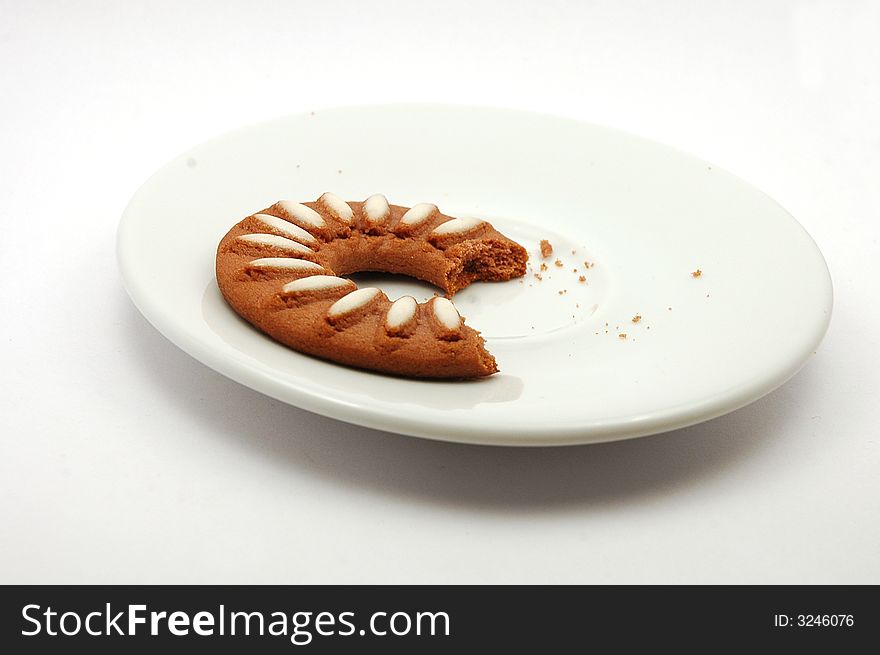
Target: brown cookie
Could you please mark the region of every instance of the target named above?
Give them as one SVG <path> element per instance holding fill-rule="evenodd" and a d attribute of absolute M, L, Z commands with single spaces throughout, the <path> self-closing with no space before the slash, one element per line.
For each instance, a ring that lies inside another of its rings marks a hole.
<path fill-rule="evenodd" d="M 441 214 L 435 205 L 422 203 L 409 208 L 390 205 L 380 193 L 359 202 L 347 203 L 329 192 L 311 204 L 282 201 L 237 223 L 222 239 L 217 250 L 216 273 L 221 294 L 239 315 L 277 340 L 302 352 L 348 365 L 406 376 L 441 378 L 469 378 L 490 375 L 498 370 L 479 333 L 466 325 L 449 299 L 436 297 L 421 305 L 408 295 L 392 302 L 379 289 L 361 288 L 340 276 L 361 271 L 379 271 L 406 275 L 427 281 L 444 290 L 448 297 L 477 280 L 502 281 L 524 275 L 528 256 L 524 248 L 479 219 L 455 218 Z"/>

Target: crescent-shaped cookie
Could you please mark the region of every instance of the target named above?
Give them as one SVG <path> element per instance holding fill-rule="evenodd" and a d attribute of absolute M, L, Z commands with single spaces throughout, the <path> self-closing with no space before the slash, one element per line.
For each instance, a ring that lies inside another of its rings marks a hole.
<path fill-rule="evenodd" d="M 497 365 L 478 332 L 466 325 L 451 301 L 438 296 L 422 304 L 407 296 L 391 301 L 380 289 L 360 287 L 342 276 L 359 271 L 378 271 L 408 275 L 426 281 L 444 290 L 448 296 L 476 281 L 502 281 L 524 275 L 528 256 L 524 248 L 500 233 L 487 221 L 443 215 L 434 204 L 421 203 L 409 208 L 389 204 L 382 194 L 374 194 L 362 202 L 347 202 L 328 192 L 314 202 L 281 201 L 240 221 L 224 236 L 217 249 L 216 270 L 218 285 L 225 299 L 239 315 L 267 334 L 298 351 L 351 366 L 405 376 L 437 378 L 475 378 L 497 373 Z"/>

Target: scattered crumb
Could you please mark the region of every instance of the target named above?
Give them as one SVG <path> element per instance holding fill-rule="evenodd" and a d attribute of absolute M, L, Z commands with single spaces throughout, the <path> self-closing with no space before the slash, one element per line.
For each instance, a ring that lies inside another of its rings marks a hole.
<path fill-rule="evenodd" d="M 595 262 L 584 261 L 584 267 L 588 269 L 591 268 L 595 266 Z"/>
<path fill-rule="evenodd" d="M 574 249 L 572 249 L 571 252 L 572 255 L 575 255 L 576 254 L 576 250 Z"/>
<path fill-rule="evenodd" d="M 632 323 L 638 323 L 640 322 L 642 318 L 640 314 L 639 316 L 638 314 L 634 316 L 633 317 L 631 320 Z"/>
<path fill-rule="evenodd" d="M 647 326 L 646 329 L 649 330 L 650 330 L 650 326 Z"/>
<path fill-rule="evenodd" d="M 617 336 L 621 339 L 624 340 L 627 338 L 627 334 L 625 333 L 621 333 Z"/>
<path fill-rule="evenodd" d="M 342 172 L 342 169 L 340 169 L 336 172 L 338 172 L 338 174 L 342 174 L 343 170 Z"/>
<path fill-rule="evenodd" d="M 552 244 L 547 240 L 545 239 L 540 241 L 540 248 L 542 257 L 547 258 L 552 254 L 553 250 Z"/>
<path fill-rule="evenodd" d="M 574 273 L 577 273 L 578 271 L 578 269 L 576 268 L 574 268 L 572 269 Z"/>
<path fill-rule="evenodd" d="M 584 275 L 580 275 L 578 279 L 579 281 L 579 282 L 583 283 L 587 280 L 586 279 Z"/>
<path fill-rule="evenodd" d="M 557 267 L 563 267 L 564 264 L 563 263 L 560 259 L 556 259 L 553 264 Z"/>
<path fill-rule="evenodd" d="M 561 290 L 559 290 L 558 293 L 559 295 L 563 295 L 563 291 Z"/>
<path fill-rule="evenodd" d="M 701 276 L 702 275 L 702 271 L 699 269 L 696 270 L 691 273 L 691 275 L 692 277 L 697 278 Z"/>
<path fill-rule="evenodd" d="M 314 116 L 315 115 L 315 111 L 311 111 L 310 114 L 310 115 Z"/>
<path fill-rule="evenodd" d="M 297 164 L 296 167 L 298 169 L 300 168 L 300 164 Z"/>
<path fill-rule="evenodd" d="M 579 303 L 576 303 L 576 308 L 579 308 L 580 307 Z"/>
<path fill-rule="evenodd" d="M 544 264 L 543 261 L 540 266 L 540 270 L 543 271 L 549 270 L 548 269 L 548 267 L 545 262 Z"/>
<path fill-rule="evenodd" d="M 672 311 L 672 307 L 671 306 L 667 308 L 669 310 L 667 311 Z"/>
<path fill-rule="evenodd" d="M 539 281 L 543 279 L 541 275 L 539 273 L 535 273 L 534 276 L 535 278 L 539 280 Z"/>
<path fill-rule="evenodd" d="M 710 296 L 711 295 L 707 293 L 706 296 L 706 298 L 709 298 Z"/>

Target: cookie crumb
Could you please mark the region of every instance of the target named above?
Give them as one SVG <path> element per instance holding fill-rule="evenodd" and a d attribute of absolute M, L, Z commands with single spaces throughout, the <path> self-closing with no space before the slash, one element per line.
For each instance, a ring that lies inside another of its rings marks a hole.
<path fill-rule="evenodd" d="M 669 310 L 667 311 L 672 311 L 672 307 L 671 306 L 667 308 Z"/>
<path fill-rule="evenodd" d="M 552 254 L 553 250 L 552 244 L 548 240 L 544 239 L 540 241 L 540 248 L 542 257 L 547 258 Z"/>
<path fill-rule="evenodd" d="M 549 270 L 548 269 L 548 267 L 545 262 L 544 264 L 543 261 L 540 266 L 540 270 L 543 271 Z"/>
<path fill-rule="evenodd" d="M 642 318 L 641 315 L 636 314 L 631 320 L 632 323 L 638 323 L 640 322 Z"/>
<path fill-rule="evenodd" d="M 624 340 L 627 338 L 627 334 L 625 333 L 621 333 L 617 336 L 622 340 Z"/>
<path fill-rule="evenodd" d="M 580 275 L 578 279 L 579 281 L 579 282 L 583 283 L 586 281 L 586 277 L 584 275 Z"/>
<path fill-rule="evenodd" d="M 563 263 L 560 259 L 556 259 L 553 264 L 557 267 L 563 267 L 564 264 Z"/>
<path fill-rule="evenodd" d="M 572 249 L 571 252 L 572 255 L 576 255 L 576 250 L 574 249 Z"/>
<path fill-rule="evenodd" d="M 535 273 L 534 276 L 539 281 L 543 279 L 543 278 L 539 273 Z"/>
<path fill-rule="evenodd" d="M 697 269 L 691 273 L 691 276 L 695 278 L 701 277 L 702 273 L 701 269 Z"/>

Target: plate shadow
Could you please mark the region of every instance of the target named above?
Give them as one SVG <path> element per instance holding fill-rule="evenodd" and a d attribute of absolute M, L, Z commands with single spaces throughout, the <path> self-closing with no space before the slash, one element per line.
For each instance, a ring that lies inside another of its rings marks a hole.
<path fill-rule="evenodd" d="M 697 484 L 748 460 L 774 440 L 791 407 L 796 406 L 797 385 L 789 383 L 764 398 L 740 410 L 705 423 L 651 437 L 583 446 L 524 448 L 466 445 L 419 439 L 356 426 L 308 412 L 260 394 L 209 369 L 166 340 L 139 313 L 122 293 L 117 304 L 120 324 L 131 340 L 133 362 L 165 392 L 167 402 L 181 412 L 196 415 L 218 438 L 240 449 L 242 456 L 264 458 L 290 470 L 290 474 L 318 476 L 329 484 L 350 486 L 380 496 L 471 511 L 522 513 L 572 510 L 635 502 Z M 810 377 L 808 366 L 797 377 Z"/>

